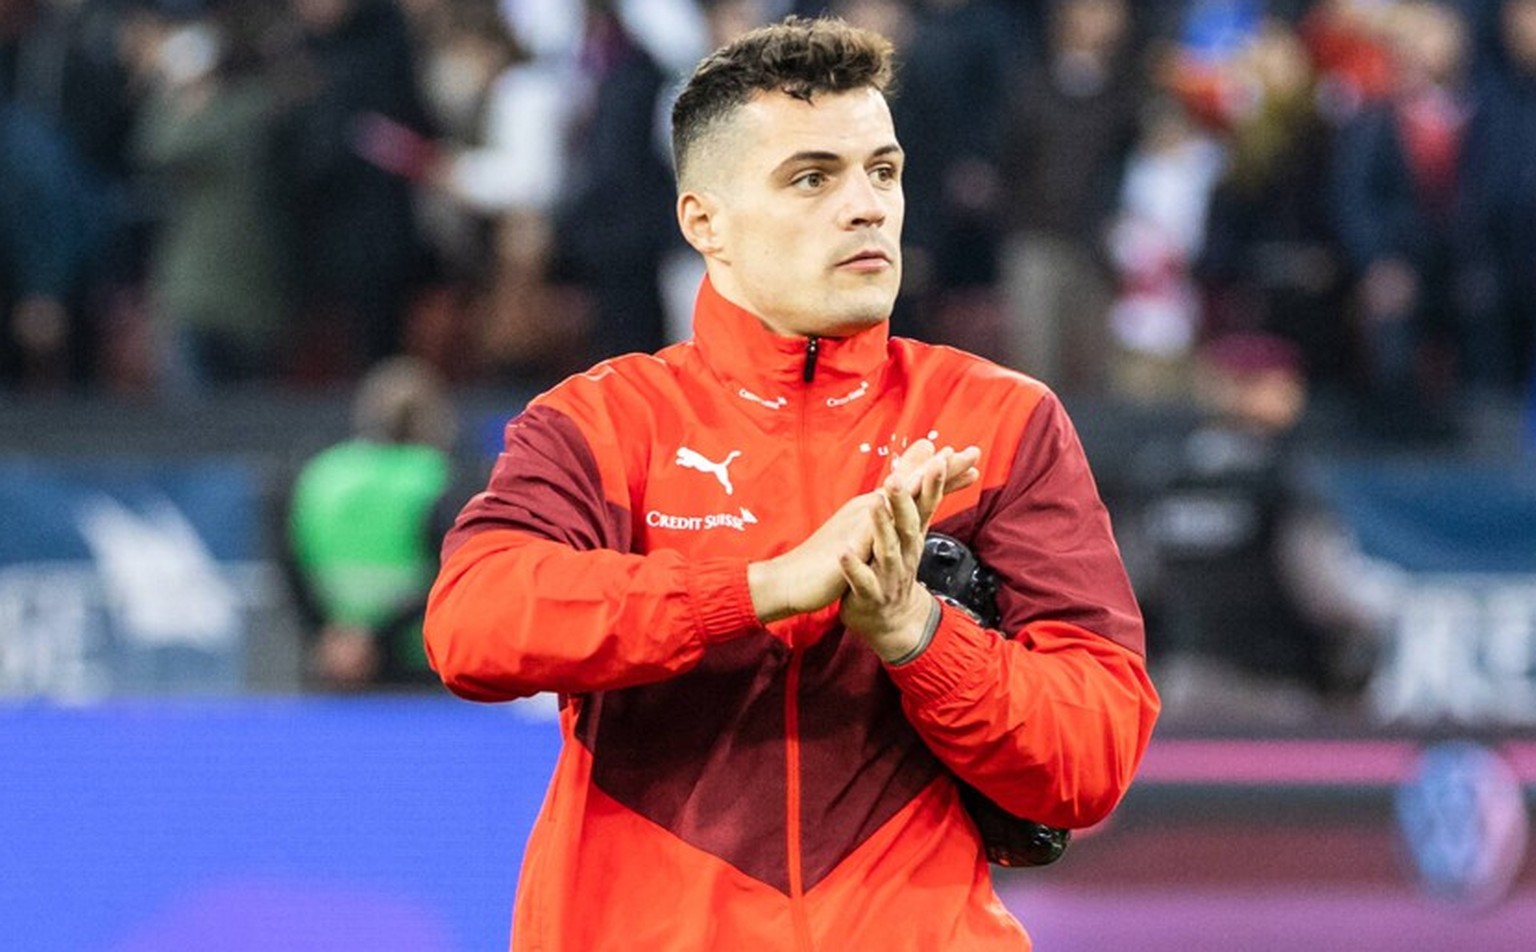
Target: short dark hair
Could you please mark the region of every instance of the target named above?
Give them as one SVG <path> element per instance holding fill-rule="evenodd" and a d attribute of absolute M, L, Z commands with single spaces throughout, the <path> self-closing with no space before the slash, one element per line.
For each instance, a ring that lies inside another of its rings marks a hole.
<path fill-rule="evenodd" d="M 760 93 L 777 91 L 810 103 L 816 95 L 851 91 L 867 87 L 886 93 L 891 89 L 894 73 L 892 43 L 882 36 L 833 17 L 810 19 L 791 15 L 782 21 L 747 32 L 701 61 L 685 84 L 673 105 L 671 117 L 673 156 L 679 179 L 683 178 L 693 148 L 715 126 Z"/>

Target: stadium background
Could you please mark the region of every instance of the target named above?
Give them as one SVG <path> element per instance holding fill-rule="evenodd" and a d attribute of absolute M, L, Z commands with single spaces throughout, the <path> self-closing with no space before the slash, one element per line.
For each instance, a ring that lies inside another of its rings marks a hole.
<path fill-rule="evenodd" d="M 432 690 L 328 697 L 307 690 L 304 623 L 278 567 L 282 498 L 301 462 L 350 432 L 347 380 L 295 387 L 286 381 L 164 394 L 146 381 L 145 353 L 114 350 L 115 375 L 84 388 L 6 390 L 0 411 L 0 947 L 35 952 L 178 952 L 186 949 L 477 951 L 504 947 L 516 869 L 556 748 L 547 699 L 490 707 L 465 704 Z M 1251 668 L 1177 666 L 1188 598 L 1229 561 L 1223 542 L 1275 504 L 1272 482 L 1198 480 L 1168 462 L 1200 447 L 1208 415 L 1191 401 L 1063 391 L 1092 460 L 1149 619 L 1153 660 L 1169 706 L 1136 788 L 1106 827 L 1082 835 L 1057 867 L 999 872 L 1000 891 L 1045 950 L 1527 949 L 1536 930 L 1536 874 L 1526 848 L 1536 748 L 1536 413 L 1516 396 L 1475 403 L 1461 439 L 1400 442 L 1360 431 L 1344 380 L 1322 376 L 1315 385 L 1280 480 L 1286 516 L 1304 515 L 1301 585 L 1278 593 L 1225 584 L 1211 611 L 1247 607 L 1244 636 L 1285 645 L 1293 627 L 1317 627 L 1346 683 L 1322 696 Z M 535 381 L 515 375 L 454 381 L 465 467 L 485 468 L 505 422 L 531 394 Z M 1182 9 L 1250 12 L 1258 3 L 1145 4 L 1167 23 Z M 429 319 L 418 345 L 451 364 L 459 352 Z M 108 325 L 131 343 L 143 325 Z M 1273 3 L 1294 14 L 1312 3 Z"/>
<path fill-rule="evenodd" d="M 522 842 L 533 820 L 557 746 L 547 698 L 501 706 L 473 706 L 434 692 L 317 698 L 302 691 L 299 624 L 272 561 L 270 504 L 299 458 L 347 429 L 345 399 L 228 395 L 179 414 L 83 399 L 0 408 L 0 513 L 10 530 L 0 546 L 0 903 L 8 947 L 36 952 L 227 949 L 460 951 L 502 947 Z M 1420 717 L 1389 717 L 1366 706 L 1297 722 L 1201 711 L 1162 724 L 1135 790 L 1105 828 L 1082 835 L 1055 868 L 999 872 L 1000 890 L 1046 950 L 1386 949 L 1420 947 L 1519 950 L 1536 927 L 1531 865 L 1524 853 L 1524 813 L 1536 772 L 1529 710 L 1455 712 L 1466 683 L 1424 690 Z M 142 563 L 177 547 L 167 500 L 201 538 L 201 556 L 167 555 L 139 581 L 114 582 L 112 543 L 82 544 L 81 515 L 106 497 L 136 517 L 124 543 Z M 1130 529 L 1137 506 L 1114 481 L 1131 432 L 1149 432 L 1145 408 L 1079 407 L 1090 454 L 1103 463 L 1106 496 Z M 1470 741 L 1499 754 L 1501 767 L 1465 759 L 1442 771 L 1436 809 L 1405 823 L 1404 794 L 1423 783 L 1425 752 L 1446 741 Z M 463 400 L 465 423 L 487 450 L 506 415 L 507 393 Z M 1526 492 L 1481 500 L 1500 522 L 1528 527 L 1536 497 L 1516 457 Z M 1454 486 L 1491 467 L 1488 459 L 1440 460 Z M 1316 457 L 1391 472 L 1403 462 L 1339 451 Z M 195 584 L 223 593 L 198 610 Z M 133 598 L 168 601 L 131 608 Z"/>

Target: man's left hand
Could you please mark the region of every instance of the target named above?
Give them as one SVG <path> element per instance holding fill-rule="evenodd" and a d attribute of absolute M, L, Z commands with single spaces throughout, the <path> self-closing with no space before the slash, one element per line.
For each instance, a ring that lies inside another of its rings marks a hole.
<path fill-rule="evenodd" d="M 921 646 L 935 603 L 934 597 L 915 579 L 928 523 L 946 488 L 946 477 L 952 467 L 952 452 L 945 450 L 923 459 L 910 473 L 899 470 L 887 478 L 881 489 L 884 504 L 871 511 L 873 546 L 867 562 L 851 551 L 843 554 L 840 565 L 849 589 L 840 606 L 840 619 L 846 628 L 867 643 L 883 661 L 894 661 L 909 655 Z M 973 479 L 974 458 L 970 450 L 966 451 L 966 475 Z"/>

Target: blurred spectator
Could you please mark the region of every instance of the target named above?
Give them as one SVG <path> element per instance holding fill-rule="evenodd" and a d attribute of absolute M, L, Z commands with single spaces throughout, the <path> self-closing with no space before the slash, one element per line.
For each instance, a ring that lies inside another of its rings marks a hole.
<path fill-rule="evenodd" d="M 996 0 L 918 0 L 901 30 L 881 29 L 897 42 L 901 81 L 891 108 L 898 128 L 909 130 L 902 140 L 909 159 L 902 178 L 908 206 L 903 231 L 904 256 L 903 291 L 893 318 L 892 331 L 951 344 L 1000 360 L 1009 357 L 1003 346 L 1004 308 L 998 285 L 999 224 L 995 212 L 1002 186 L 995 167 L 998 145 L 997 119 L 1005 106 L 1010 68 L 1029 39 L 1019 18 Z"/>
<path fill-rule="evenodd" d="M 311 673 L 323 687 L 344 689 L 435 680 L 425 660 L 420 630 L 427 592 L 437 569 L 437 546 L 462 499 L 448 498 L 455 483 L 452 450 L 456 435 L 455 413 L 434 370 L 416 358 L 397 357 L 376 366 L 360 382 L 354 401 L 354 436 L 306 461 L 296 477 L 285 511 L 288 566 L 295 591 L 317 631 L 311 650 Z"/>
<path fill-rule="evenodd" d="M 1317 73 L 1319 109 L 1330 122 L 1339 123 L 1347 120 L 1364 107 L 1388 99 L 1395 88 L 1396 72 L 1392 55 L 1389 23 L 1396 0 L 1317 0 L 1299 21 L 1299 32 Z"/>
<path fill-rule="evenodd" d="M 1141 135 L 1129 159 L 1109 243 L 1112 259 L 1118 271 L 1119 292 L 1110 312 L 1110 334 L 1104 345 L 1112 354 L 1107 383 L 1111 392 L 1143 402 L 1188 397 L 1189 358 L 1203 330 L 1202 303 L 1192 276 L 1192 264 L 1202 249 L 1210 196 L 1225 159 L 1220 145 L 1194 122 L 1181 103 L 1169 98 L 1150 101 Z"/>
<path fill-rule="evenodd" d="M 439 352 L 439 365 L 527 384 L 553 378 L 573 368 L 588 329 L 579 303 L 549 280 L 553 209 L 562 189 L 574 100 L 571 91 L 576 76 L 573 58 L 556 51 L 537 55 L 520 40 L 496 0 L 471 0 L 450 5 L 439 3 L 425 68 L 427 97 L 439 129 L 438 154 L 426 178 L 425 217 L 454 298 L 454 331 L 433 350 L 416 341 L 416 353 Z"/>
<path fill-rule="evenodd" d="M 1503 401 L 1536 383 L 1536 0 L 1504 0 L 1500 7 L 1502 69 L 1492 72 L 1481 86 L 1467 131 L 1462 162 L 1466 219 L 1462 224 L 1470 245 L 1468 266 L 1473 270 L 1473 293 L 1485 296 L 1472 318 L 1481 322 L 1467 327 L 1466 375 L 1470 386 Z"/>
<path fill-rule="evenodd" d="M 0 0 L 0 98 L 21 106 L 53 123 L 96 174 L 116 179 L 126 172 L 126 149 L 134 111 L 134 91 L 117 51 L 120 23 L 131 10 L 157 0 Z M 158 0 L 168 6 L 175 0 Z"/>
<path fill-rule="evenodd" d="M 570 145 L 570 165 L 555 217 L 554 266 L 559 279 L 577 284 L 590 296 L 592 321 L 589 355 L 593 360 L 629 352 L 652 352 L 667 343 L 667 329 L 660 284 L 660 268 L 669 251 L 679 244 L 674 213 L 675 190 L 670 163 L 659 134 L 660 98 L 667 92 L 668 74 L 632 33 L 612 0 L 587 0 L 580 59 L 585 88 L 570 91 L 584 97 L 575 114 Z"/>
<path fill-rule="evenodd" d="M 498 0 L 413 0 L 404 5 L 417 47 L 417 66 L 425 105 L 436 138 L 432 145 L 436 152 L 423 179 L 429 185 L 437 185 L 445 154 L 486 147 L 490 131 L 490 112 L 497 78 L 513 65 L 528 58 L 500 13 Z M 432 188 L 419 197 L 423 225 L 440 278 L 453 287 L 476 283 L 488 269 L 490 246 L 489 221 L 467 202 L 475 193 L 464 189 L 452 195 Z"/>
<path fill-rule="evenodd" d="M 79 321 L 86 275 L 93 255 L 103 244 L 108 207 L 98 182 L 67 140 L 50 123 L 26 110 L 0 99 L 0 382 L 11 388 L 56 389 L 85 377 L 89 341 L 82 338 L 88 331 Z"/>
<path fill-rule="evenodd" d="M 479 353 L 472 340 L 472 324 L 494 264 L 495 210 L 475 207 L 451 190 L 445 170 L 451 154 L 486 147 L 493 86 L 498 76 L 526 54 L 511 34 L 495 0 L 406 0 L 403 4 L 416 47 L 417 70 L 434 140 L 422 143 L 425 157 L 415 202 L 428 254 L 426 284 L 405 330 L 405 351 L 423 356 L 445 372 L 461 378 L 478 373 L 477 361 L 464 359 L 466 355 Z"/>
<path fill-rule="evenodd" d="M 1301 39 L 1288 23 L 1269 18 L 1240 49 L 1222 63 L 1216 83 L 1222 91 L 1210 100 L 1203 117 L 1226 144 L 1227 164 L 1211 196 L 1203 248 L 1195 268 L 1205 298 L 1204 336 L 1248 331 L 1276 334 L 1298 344 L 1310 383 L 1337 382 L 1345 375 L 1349 338 L 1338 315 L 1342 309 L 1341 268 L 1333 243 L 1326 185 L 1331 131 L 1316 109 L 1316 77 Z"/>
<path fill-rule="evenodd" d="M 141 27 L 142 52 L 137 68 L 149 91 L 136 134 L 135 156 L 157 199 L 148 268 L 147 296 L 156 336 L 157 384 L 173 393 L 194 392 L 209 387 L 277 379 L 279 345 L 290 328 L 289 277 L 275 166 L 278 100 L 258 52 L 270 24 L 261 5 L 239 0 L 220 0 L 196 17 L 174 20 L 150 13 Z"/>
<path fill-rule="evenodd" d="M 1005 184 L 1001 202 L 1008 232 L 1001 265 L 1010 309 L 1010 363 L 1061 390 L 1101 391 L 1107 378 L 1107 314 L 1114 290 L 1103 248 L 1126 160 L 1136 138 L 1145 83 L 1138 58 L 1130 47 L 1130 8 L 1123 0 L 1056 0 L 1050 7 L 1048 46 L 1042 62 L 1030 63 L 1014 85 L 1001 130 L 1000 176 Z"/>
<path fill-rule="evenodd" d="M 1296 347 L 1269 335 L 1232 334 L 1200 348 L 1193 373 L 1199 417 L 1192 428 L 1155 433 L 1140 449 L 1136 469 L 1148 499 L 1138 527 L 1154 554 L 1156 571 L 1138 590 L 1159 644 L 1157 675 L 1168 716 L 1192 720 L 1251 718 L 1276 723 L 1295 723 L 1316 712 L 1321 701 L 1337 689 L 1325 634 L 1298 613 L 1285 562 L 1295 427 L 1305 408 L 1307 389 Z"/>
<path fill-rule="evenodd" d="M 430 162 L 430 127 L 421 98 L 409 25 L 394 0 L 288 0 L 300 31 L 296 47 L 279 67 L 297 99 L 288 126 L 284 149 L 293 215 L 292 239 L 299 271 L 300 315 L 298 380 L 311 381 L 351 377 L 378 360 L 400 351 L 407 316 L 425 276 L 424 247 L 414 209 L 415 184 Z"/>
<path fill-rule="evenodd" d="M 1457 218 L 1465 178 L 1459 162 L 1469 100 L 1464 85 L 1466 30 L 1460 15 L 1451 6 L 1420 0 L 1406 0 L 1394 7 L 1390 33 L 1397 76 L 1391 100 L 1362 109 L 1339 130 L 1331 191 L 1339 237 L 1354 270 L 1353 315 L 1360 344 L 1369 423 L 1388 438 L 1448 437 L 1450 402 L 1454 383 L 1457 337 L 1466 318 L 1458 294 L 1464 284 Z"/>
<path fill-rule="evenodd" d="M 25 219 L 22 204 L 5 207 L 7 239 L 31 246 L 10 252 L 10 275 L 0 274 L 0 381 L 32 387 L 82 386 L 94 382 L 101 354 L 99 317 L 114 273 L 107 256 L 121 220 L 121 200 L 116 191 L 124 170 L 124 146 L 131 117 L 131 93 L 116 55 L 116 24 L 129 0 L 81 0 L 69 4 L 44 0 L 0 0 L 0 103 L 6 111 L 7 164 L 28 156 L 42 167 L 7 166 L 5 189 L 11 202 L 22 202 L 41 218 Z M 49 220 L 61 230 L 41 235 L 38 226 Z M 45 293 L 38 290 L 39 281 L 51 285 Z"/>

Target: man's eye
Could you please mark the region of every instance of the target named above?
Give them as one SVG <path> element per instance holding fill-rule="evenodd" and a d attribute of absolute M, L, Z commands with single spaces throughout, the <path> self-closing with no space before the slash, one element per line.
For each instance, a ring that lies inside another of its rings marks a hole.
<path fill-rule="evenodd" d="M 878 182 L 882 184 L 894 184 L 899 181 L 900 173 L 898 169 L 894 166 L 879 166 L 873 172 L 873 178 Z"/>
<path fill-rule="evenodd" d="M 808 171 L 796 177 L 792 183 L 795 187 L 805 190 L 815 190 L 821 188 L 826 182 L 827 178 L 824 172 L 817 171 Z"/>

